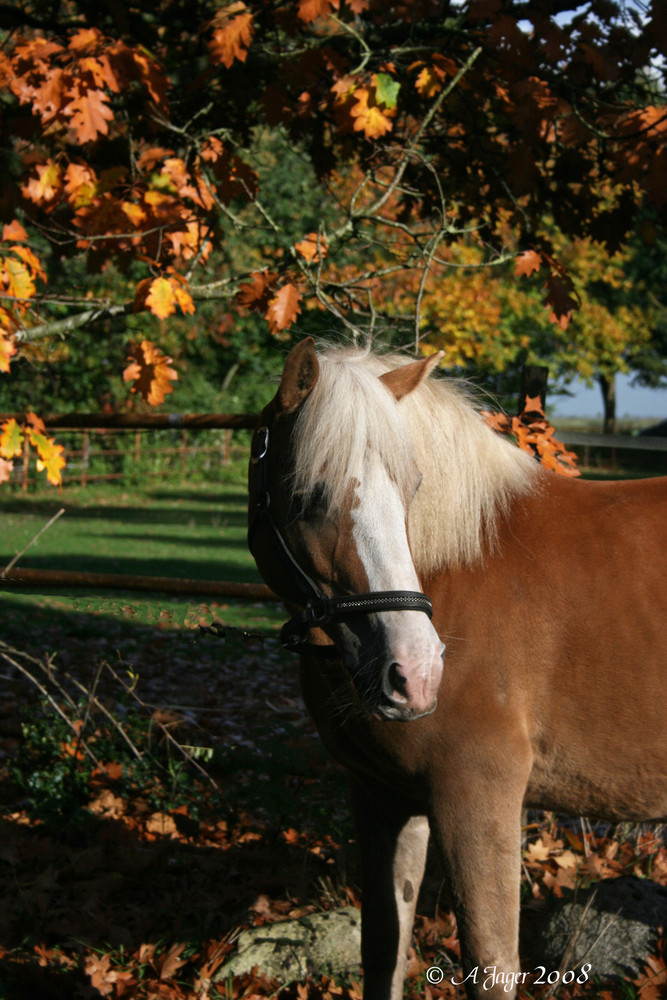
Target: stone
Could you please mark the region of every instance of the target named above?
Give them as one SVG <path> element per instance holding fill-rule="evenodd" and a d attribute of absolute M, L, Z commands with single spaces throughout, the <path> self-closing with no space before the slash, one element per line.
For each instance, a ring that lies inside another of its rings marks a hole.
<path fill-rule="evenodd" d="M 284 983 L 303 979 L 308 975 L 359 973 L 361 958 L 361 915 L 359 910 L 349 905 L 336 910 L 306 915 L 295 919 L 271 923 L 242 932 L 238 939 L 236 950 L 216 975 L 216 981 L 235 975 L 247 974 L 255 966 L 266 976 Z"/>
<path fill-rule="evenodd" d="M 615 879 L 607 879 L 587 889 L 565 890 L 562 899 L 557 900 L 541 929 L 535 952 L 548 973 L 561 967 L 565 970 L 578 969 L 584 963 L 591 963 L 590 976 L 602 980 L 637 977 L 646 958 L 654 952 L 661 927 L 667 927 L 667 889 L 654 882 L 629 875 Z"/>

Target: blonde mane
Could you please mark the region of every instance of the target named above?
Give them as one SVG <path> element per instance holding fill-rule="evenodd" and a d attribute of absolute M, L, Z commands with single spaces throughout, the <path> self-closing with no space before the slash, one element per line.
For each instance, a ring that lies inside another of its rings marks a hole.
<path fill-rule="evenodd" d="M 464 386 L 442 379 L 428 379 L 398 403 L 377 376 L 412 360 L 397 356 L 379 356 L 363 350 L 331 347 L 317 353 L 321 371 L 317 383 L 303 405 L 296 424 L 294 440 L 295 471 L 292 486 L 294 494 L 306 500 L 317 489 L 324 489 L 326 502 L 334 510 L 342 505 L 352 478 L 359 479 L 370 452 L 379 454 L 389 474 L 406 496 L 414 485 L 415 463 L 423 479 L 409 510 L 408 533 L 417 575 L 425 576 L 443 567 L 470 564 L 480 560 L 485 543 L 493 543 L 498 518 L 507 510 L 513 498 L 531 489 L 539 466 L 526 454 L 487 427 Z"/>

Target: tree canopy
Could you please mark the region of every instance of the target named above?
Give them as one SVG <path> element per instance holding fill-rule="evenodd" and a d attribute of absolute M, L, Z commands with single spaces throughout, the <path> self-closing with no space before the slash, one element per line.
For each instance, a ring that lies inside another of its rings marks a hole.
<path fill-rule="evenodd" d="M 214 337 L 220 349 L 238 342 L 249 317 L 258 317 L 265 341 L 285 339 L 296 321 L 346 330 L 355 338 L 373 333 L 436 350 L 443 338 L 453 345 L 451 363 L 496 351 L 497 367 L 544 336 L 544 320 L 562 341 L 581 298 L 570 248 L 579 246 L 603 272 L 599 247 L 610 255 L 662 240 L 667 220 L 666 102 L 667 11 L 662 3 L 589 0 L 573 9 L 564 0 L 403 0 L 135 0 L 127 5 L 108 0 L 25 0 L 19 5 L 0 5 L 0 156 L 4 182 L 0 202 L 0 371 L 11 372 L 20 358 L 57 361 L 63 345 L 84 334 L 127 387 L 154 405 L 172 389 L 179 368 L 171 360 L 164 322 L 186 317 L 190 343 L 212 331 L 205 309 L 218 302 Z M 518 288 L 535 287 L 541 296 L 540 323 L 497 323 L 479 271 L 465 272 L 476 285 L 467 329 L 450 297 L 462 264 L 512 272 Z M 622 348 L 656 378 L 663 371 L 648 333 Z M 606 303 L 621 324 L 631 320 L 618 283 Z M 570 335 L 565 347 L 580 357 L 581 345 Z M 290 176 L 276 179 L 286 161 Z"/>

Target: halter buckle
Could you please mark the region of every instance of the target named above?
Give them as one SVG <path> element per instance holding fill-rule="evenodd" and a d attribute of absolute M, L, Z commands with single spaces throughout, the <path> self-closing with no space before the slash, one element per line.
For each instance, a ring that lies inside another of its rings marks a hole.
<path fill-rule="evenodd" d="M 268 451 L 269 435 L 269 428 L 266 426 L 261 426 L 256 430 L 252 440 L 250 461 L 254 466 L 266 457 Z"/>

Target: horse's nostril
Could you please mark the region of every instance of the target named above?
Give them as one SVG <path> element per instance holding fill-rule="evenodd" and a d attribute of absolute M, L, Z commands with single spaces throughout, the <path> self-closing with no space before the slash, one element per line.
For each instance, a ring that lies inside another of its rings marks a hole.
<path fill-rule="evenodd" d="M 403 697 L 407 697 L 407 682 L 406 677 L 402 674 L 398 663 L 394 662 L 390 663 L 386 673 L 387 691 L 388 694 L 397 693 Z"/>

